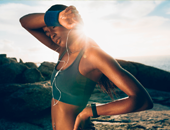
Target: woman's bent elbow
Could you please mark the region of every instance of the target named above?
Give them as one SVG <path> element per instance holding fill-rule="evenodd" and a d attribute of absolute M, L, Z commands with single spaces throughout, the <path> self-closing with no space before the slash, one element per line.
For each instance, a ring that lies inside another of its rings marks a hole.
<path fill-rule="evenodd" d="M 152 99 L 147 99 L 149 100 L 146 100 L 141 108 L 141 110 L 147 110 L 152 109 L 154 105 Z"/>
<path fill-rule="evenodd" d="M 21 17 L 19 20 L 20 23 L 23 28 L 24 26 L 24 20 L 23 19 L 25 18 Z"/>
<path fill-rule="evenodd" d="M 147 103 L 147 107 L 146 110 L 151 109 L 152 109 L 154 105 L 152 100 L 151 100 Z"/>

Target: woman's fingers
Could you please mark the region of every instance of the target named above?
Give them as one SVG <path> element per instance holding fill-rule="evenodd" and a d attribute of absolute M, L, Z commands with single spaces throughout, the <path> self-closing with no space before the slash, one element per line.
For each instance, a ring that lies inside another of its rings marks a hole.
<path fill-rule="evenodd" d="M 74 6 L 70 6 L 68 7 L 64 10 L 62 14 L 62 18 L 65 19 L 75 17 L 73 16 L 79 14 L 79 13 Z"/>
<path fill-rule="evenodd" d="M 81 121 L 79 117 L 77 117 L 74 125 L 74 129 L 72 130 L 78 130 L 78 129 L 80 125 Z"/>
<path fill-rule="evenodd" d="M 81 23 L 83 23 L 80 15 L 74 6 L 70 6 L 68 7 L 64 10 L 60 12 L 59 17 L 59 21 L 61 25 L 68 29 L 71 29 L 77 26 L 84 25 Z"/>
<path fill-rule="evenodd" d="M 62 15 L 62 19 L 71 19 L 75 17 L 75 18 L 79 16 L 79 14 L 75 13 L 69 13 L 71 14 L 66 14 Z"/>
<path fill-rule="evenodd" d="M 72 6 L 70 6 L 65 9 L 65 13 L 66 13 L 71 10 L 76 10 L 76 7 Z"/>

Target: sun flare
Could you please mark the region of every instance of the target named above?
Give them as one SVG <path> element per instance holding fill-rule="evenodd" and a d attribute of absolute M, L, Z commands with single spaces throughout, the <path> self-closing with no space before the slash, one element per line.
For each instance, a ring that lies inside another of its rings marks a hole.
<path fill-rule="evenodd" d="M 115 44 L 118 39 L 113 35 L 116 33 L 116 30 L 111 30 L 110 27 L 111 25 L 105 21 L 100 19 L 94 19 L 94 18 L 90 20 L 89 19 L 88 17 L 83 17 L 84 24 L 83 31 L 85 34 L 86 35 L 91 38 L 106 52 L 110 55 L 114 57 L 119 57 L 123 56 L 120 52 L 120 50 L 115 48 L 120 48 L 120 44 Z M 115 41 L 114 43 L 110 41 Z"/>

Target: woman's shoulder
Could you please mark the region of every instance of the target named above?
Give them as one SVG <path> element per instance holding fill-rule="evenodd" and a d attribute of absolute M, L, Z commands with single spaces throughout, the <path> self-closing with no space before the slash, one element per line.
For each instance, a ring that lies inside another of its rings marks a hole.
<path fill-rule="evenodd" d="M 87 46 L 84 53 L 84 55 L 88 60 L 92 62 L 96 62 L 102 58 L 100 57 L 106 57 L 110 55 L 106 55 L 108 54 L 101 49 L 103 48 L 101 48 L 96 44 L 90 44 L 89 46 L 88 44 L 88 48 Z"/>
<path fill-rule="evenodd" d="M 115 61 L 115 59 L 106 52 L 95 43 L 96 42 L 91 41 L 90 43 L 85 50 L 85 53 L 84 53 L 88 60 L 92 63 L 96 64 L 104 62 L 113 61 Z"/>

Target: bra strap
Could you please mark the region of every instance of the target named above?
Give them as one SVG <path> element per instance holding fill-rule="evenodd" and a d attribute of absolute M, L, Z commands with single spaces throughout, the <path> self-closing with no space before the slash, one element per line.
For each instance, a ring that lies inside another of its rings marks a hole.
<path fill-rule="evenodd" d="M 67 51 L 66 49 L 61 55 L 60 54 L 59 60 L 61 60 Z"/>

